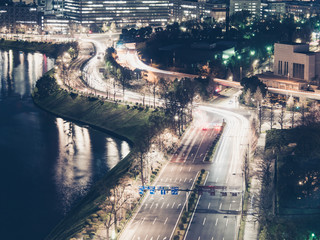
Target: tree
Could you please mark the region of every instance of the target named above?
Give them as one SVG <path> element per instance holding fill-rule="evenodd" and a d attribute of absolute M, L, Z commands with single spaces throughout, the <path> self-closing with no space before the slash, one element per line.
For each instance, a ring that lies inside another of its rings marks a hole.
<path fill-rule="evenodd" d="M 320 120 L 320 114 L 319 107 L 317 103 L 318 102 L 313 102 L 310 107 L 309 111 L 306 115 L 306 124 L 310 126 L 310 125 L 314 125 L 316 123 Z"/>
<path fill-rule="evenodd" d="M 292 107 L 293 109 L 295 102 L 294 104 L 294 99 L 292 95 L 288 98 L 287 102 L 287 106 L 288 110 L 292 110 Z"/>
<path fill-rule="evenodd" d="M 281 107 L 281 110 L 279 115 L 278 117 L 278 121 L 280 125 L 281 130 L 282 130 L 284 126 L 285 116 L 285 109 L 282 105 Z"/>
<path fill-rule="evenodd" d="M 247 89 L 244 96 L 244 100 L 246 105 L 249 106 L 251 105 L 251 90 L 250 89 L 251 88 Z"/>
<path fill-rule="evenodd" d="M 258 105 L 261 106 L 262 104 L 261 105 L 263 98 L 263 96 L 259 87 L 258 86 L 253 96 L 253 97 L 255 101 L 257 107 Z"/>
<path fill-rule="evenodd" d="M 268 117 L 270 128 L 271 130 L 273 127 L 275 116 L 273 105 L 271 105 L 271 106 Z"/>

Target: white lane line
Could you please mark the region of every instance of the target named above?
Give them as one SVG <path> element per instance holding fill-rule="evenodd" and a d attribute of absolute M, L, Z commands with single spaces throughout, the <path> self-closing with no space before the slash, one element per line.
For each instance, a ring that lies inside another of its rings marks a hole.
<path fill-rule="evenodd" d="M 172 209 L 174 207 L 175 203 L 175 201 L 172 206 Z"/>
<path fill-rule="evenodd" d="M 166 183 L 168 180 L 168 176 L 165 181 Z"/>
<path fill-rule="evenodd" d="M 177 209 L 180 207 L 181 203 L 179 205 L 178 203 Z"/>
<path fill-rule="evenodd" d="M 171 183 L 172 179 L 172 178 L 170 178 L 169 180 Z"/>
<path fill-rule="evenodd" d="M 148 204 L 145 204 L 145 210 L 147 208 Z"/>
<path fill-rule="evenodd" d="M 180 169 L 180 173 L 182 170 L 182 166 Z"/>
<path fill-rule="evenodd" d="M 161 206 L 161 210 L 164 204 L 164 201 Z"/>
<path fill-rule="evenodd" d="M 179 181 L 179 183 L 183 180 L 180 178 Z"/>
<path fill-rule="evenodd" d="M 216 181 L 217 183 L 219 178 L 217 176 Z"/>
<path fill-rule="evenodd" d="M 230 211 L 231 208 L 231 204 L 230 202 L 229 209 Z"/>
<path fill-rule="evenodd" d="M 150 210 L 154 204 L 154 203 L 153 201 L 150 207 Z"/>
<path fill-rule="evenodd" d="M 191 171 L 191 167 L 190 166 L 188 171 L 190 172 Z"/>
<path fill-rule="evenodd" d="M 222 204 L 223 203 L 220 203 L 219 210 L 221 210 Z"/>
<path fill-rule="evenodd" d="M 147 234 L 144 240 L 146 240 L 148 236 L 148 234 Z"/>
<path fill-rule="evenodd" d="M 166 208 L 168 208 L 170 204 L 168 203 Z"/>
<path fill-rule="evenodd" d="M 203 225 L 204 225 L 206 221 L 206 216 L 203 221 Z"/>
<path fill-rule="evenodd" d="M 164 225 L 165 225 L 168 219 L 168 217 L 167 217 L 164 223 Z"/>
<path fill-rule="evenodd" d="M 215 224 L 216 227 L 218 223 L 218 221 L 219 219 L 217 217 Z"/>
<path fill-rule="evenodd" d="M 145 217 L 144 217 L 141 222 L 142 225 L 145 219 Z"/>
<path fill-rule="evenodd" d="M 198 240 L 200 240 L 200 236 L 199 235 Z"/>
<path fill-rule="evenodd" d="M 160 236 L 159 234 L 156 240 L 159 240 Z"/>
<path fill-rule="evenodd" d="M 226 227 L 228 224 L 228 218 L 226 221 Z"/>
<path fill-rule="evenodd" d="M 208 210 L 210 207 L 211 203 L 208 204 Z"/>
<path fill-rule="evenodd" d="M 135 234 L 132 239 L 133 240 L 135 239 Z"/>
<path fill-rule="evenodd" d="M 174 182 L 177 182 L 178 179 L 177 176 Z"/>
<path fill-rule="evenodd" d="M 184 182 L 186 182 L 187 178 L 185 178 Z"/>
<path fill-rule="evenodd" d="M 189 183 L 194 179 L 192 178 L 190 178 Z"/>
<path fill-rule="evenodd" d="M 158 208 L 158 204 L 157 202 L 155 208 L 157 209 Z"/>
<path fill-rule="evenodd" d="M 154 225 L 157 219 L 157 217 L 156 217 L 153 222 L 153 226 Z"/>

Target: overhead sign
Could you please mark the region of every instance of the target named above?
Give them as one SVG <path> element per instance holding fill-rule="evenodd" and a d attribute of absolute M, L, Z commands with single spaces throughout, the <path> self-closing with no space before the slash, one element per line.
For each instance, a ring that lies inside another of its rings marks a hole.
<path fill-rule="evenodd" d="M 171 195 L 178 195 L 179 189 L 179 187 L 175 187 L 161 186 L 139 186 L 139 194 L 143 195 L 142 194 L 146 191 L 149 191 L 151 195 L 155 194 L 156 191 L 160 191 L 161 195 L 166 195 L 167 192 L 171 192 Z"/>

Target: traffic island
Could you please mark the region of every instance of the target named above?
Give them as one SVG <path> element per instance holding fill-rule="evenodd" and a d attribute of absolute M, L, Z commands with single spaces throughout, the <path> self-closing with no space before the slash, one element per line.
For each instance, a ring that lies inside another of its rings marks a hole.
<path fill-rule="evenodd" d="M 225 129 L 226 124 L 227 123 L 223 122 L 219 130 L 219 132 L 209 148 L 206 154 L 204 161 L 207 162 L 212 162 L 214 158 L 213 157 L 214 154 L 219 144 L 221 137 L 223 133 L 224 127 Z"/>
<path fill-rule="evenodd" d="M 197 189 L 198 186 L 203 186 L 205 183 L 208 173 L 208 172 L 203 169 L 197 174 L 196 178 L 196 182 L 193 183 L 192 187 L 189 192 L 186 193 L 187 198 L 185 203 L 184 208 L 180 215 L 174 230 L 173 239 L 174 240 L 183 240 L 184 238 L 189 225 L 191 223 L 192 217 L 193 214 L 196 209 L 200 196 L 200 195 Z"/>

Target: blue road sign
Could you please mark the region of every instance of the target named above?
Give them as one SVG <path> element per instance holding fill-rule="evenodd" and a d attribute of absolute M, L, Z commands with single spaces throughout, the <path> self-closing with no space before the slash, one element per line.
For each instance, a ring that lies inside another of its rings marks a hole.
<path fill-rule="evenodd" d="M 155 189 L 156 191 L 155 186 L 149 186 L 149 190 L 151 195 L 155 194 Z"/>
<path fill-rule="evenodd" d="M 171 195 L 178 195 L 179 187 L 171 187 Z"/>
<path fill-rule="evenodd" d="M 165 187 L 161 186 L 160 186 L 156 189 L 159 191 L 160 190 L 161 195 L 165 195 L 166 194 L 166 190 Z"/>
<path fill-rule="evenodd" d="M 145 187 L 143 186 L 139 186 L 139 193 L 140 195 L 144 194 Z"/>

